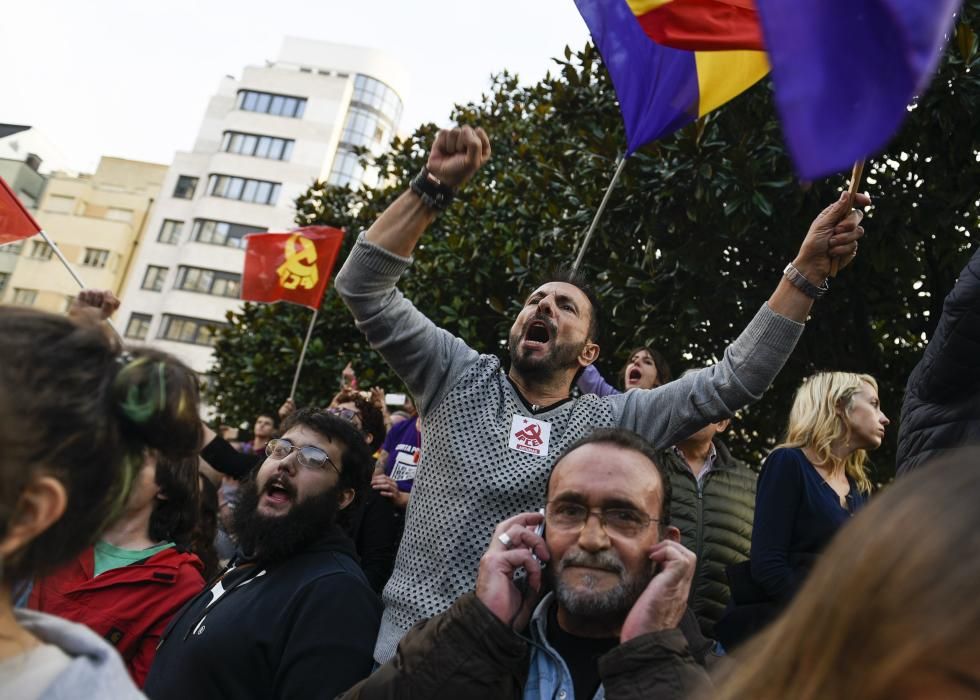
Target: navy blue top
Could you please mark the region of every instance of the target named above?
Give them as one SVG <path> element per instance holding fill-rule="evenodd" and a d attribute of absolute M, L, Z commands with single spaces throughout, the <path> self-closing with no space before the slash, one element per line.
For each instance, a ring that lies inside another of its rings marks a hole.
<path fill-rule="evenodd" d="M 850 490 L 846 498 L 847 508 L 842 507 L 839 496 L 814 467 L 800 448 L 777 448 L 767 457 L 758 481 L 750 559 L 752 577 L 776 601 L 788 601 L 800 586 L 820 553 L 836 532 L 867 500 L 866 495 L 859 492 L 854 481 L 848 476 Z"/>

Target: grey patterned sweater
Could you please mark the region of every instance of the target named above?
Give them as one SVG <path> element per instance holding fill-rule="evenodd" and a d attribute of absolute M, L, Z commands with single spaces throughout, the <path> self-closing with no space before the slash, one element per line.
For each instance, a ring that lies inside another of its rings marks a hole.
<path fill-rule="evenodd" d="M 539 509 L 543 504 L 546 480 L 555 460 L 568 446 L 597 427 L 620 426 L 639 433 L 659 449 L 674 444 L 710 422 L 719 420 L 760 397 L 792 351 L 804 325 L 777 315 L 764 305 L 719 363 L 652 390 L 636 390 L 602 398 L 592 395 L 567 400 L 535 413 L 507 378 L 497 357 L 480 354 L 424 316 L 395 287 L 400 276 L 412 262 L 367 242 L 361 235 L 334 283 L 372 347 L 380 352 L 413 393 L 425 427 L 424 447 L 414 482 L 403 538 L 392 576 L 384 591 L 385 609 L 374 658 L 382 664 L 393 656 L 399 640 L 416 623 L 446 610 L 460 595 L 474 589 L 479 560 L 497 523 L 515 514 Z M 514 427 L 526 416 L 551 426 L 546 454 L 539 455 L 512 449 Z"/>

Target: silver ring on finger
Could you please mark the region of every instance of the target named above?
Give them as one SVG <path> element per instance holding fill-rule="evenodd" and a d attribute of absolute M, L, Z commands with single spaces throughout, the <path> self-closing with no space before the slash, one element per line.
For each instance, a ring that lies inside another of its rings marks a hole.
<path fill-rule="evenodd" d="M 501 542 L 506 549 L 512 549 L 513 545 L 512 539 L 510 537 L 507 533 L 503 533 L 496 538 Z"/>

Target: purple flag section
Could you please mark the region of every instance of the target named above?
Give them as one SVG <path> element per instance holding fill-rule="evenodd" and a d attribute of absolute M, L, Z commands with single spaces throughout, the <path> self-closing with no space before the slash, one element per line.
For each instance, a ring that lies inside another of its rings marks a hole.
<path fill-rule="evenodd" d="M 627 138 L 627 156 L 645 144 L 672 132 L 697 119 L 699 107 L 699 87 L 694 52 L 664 47 L 650 41 L 625 0 L 576 0 L 576 4 L 587 25 L 609 73 L 619 100 Z"/>
<path fill-rule="evenodd" d="M 756 0 L 772 73 L 775 97 L 788 149 L 802 178 L 814 179 L 851 168 L 852 163 L 882 151 L 907 116 L 907 105 L 927 87 L 939 60 L 960 0 Z"/>

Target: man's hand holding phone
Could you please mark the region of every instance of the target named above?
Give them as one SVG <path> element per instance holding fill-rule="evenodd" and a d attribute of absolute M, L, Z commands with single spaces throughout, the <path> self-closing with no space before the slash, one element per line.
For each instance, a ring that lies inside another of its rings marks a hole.
<path fill-rule="evenodd" d="M 679 625 L 687 606 L 688 598 L 696 566 L 696 555 L 676 541 L 665 539 L 653 547 L 650 552 L 650 559 L 657 564 L 657 572 L 632 608 L 621 629 L 620 642 L 624 643 L 643 634 L 675 628 Z"/>
<path fill-rule="evenodd" d="M 540 513 L 523 513 L 504 521 L 495 529 L 488 548 L 481 559 L 476 586 L 476 596 L 499 620 L 515 629 L 524 629 L 537 602 L 538 595 L 525 595 L 514 582 L 514 572 L 521 568 L 526 570 L 528 588 L 536 594 L 542 589 L 542 563 L 551 559 L 544 538 L 534 529 L 544 523 L 544 515 Z"/>

